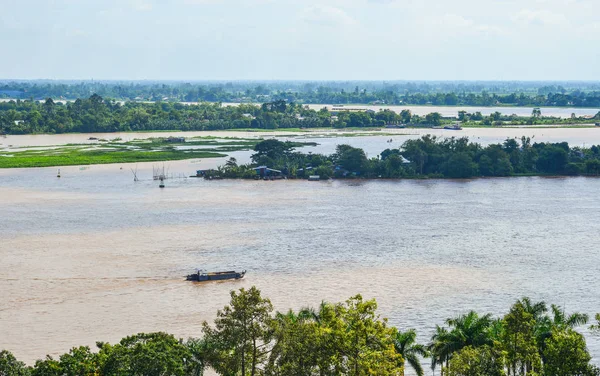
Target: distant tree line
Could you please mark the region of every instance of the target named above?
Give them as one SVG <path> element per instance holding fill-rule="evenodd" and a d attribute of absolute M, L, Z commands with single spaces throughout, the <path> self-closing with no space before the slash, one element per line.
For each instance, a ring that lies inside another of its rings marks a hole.
<path fill-rule="evenodd" d="M 266 102 L 261 105 L 243 104 L 236 106 L 224 106 L 219 103 L 202 103 L 190 105 L 168 102 L 143 103 L 135 102 L 121 102 L 105 99 L 96 94 L 87 98 L 65 103 L 55 101 L 49 98 L 44 101 L 21 100 L 0 102 L 0 134 L 19 134 L 42 133 L 144 131 L 151 130 L 178 130 L 182 131 L 242 129 L 311 128 L 381 127 L 388 125 L 399 125 L 423 127 L 438 126 L 456 121 L 457 117 L 445 118 L 436 112 L 423 116 L 414 115 L 407 108 L 398 113 L 390 110 L 370 111 L 329 110 L 325 108 L 316 111 L 300 104 L 283 100 Z M 530 117 L 507 116 L 496 112 L 487 117 L 478 112 L 472 114 L 461 111 L 457 113 L 459 120 L 471 125 L 536 124 L 569 124 L 596 121 L 575 117 L 564 119 L 549 117 L 542 117 L 540 109 L 536 109 Z M 600 120 L 600 111 L 595 118 Z"/>
<path fill-rule="evenodd" d="M 7 81 L 0 84 L 0 98 L 41 99 L 49 98 L 58 99 L 79 99 L 86 98 L 95 93 L 103 97 L 121 100 L 209 102 L 265 102 L 279 100 L 309 104 L 368 104 L 443 105 L 494 106 L 498 105 L 515 106 L 553 106 L 600 107 L 600 84 L 587 82 L 557 84 L 514 82 L 365 82 L 225 82 L 220 83 L 142 82 L 95 82 L 91 81 L 79 82 Z"/>
<path fill-rule="evenodd" d="M 517 301 L 503 317 L 496 318 L 489 314 L 480 314 L 474 311 L 447 319 L 444 326 L 437 326 L 428 345 L 416 343 L 416 330 L 411 329 L 403 331 L 389 325 L 388 321 L 378 315 L 376 300 L 364 300 L 359 294 L 342 303 L 323 303 L 318 307 L 274 313 L 270 300 L 263 297 L 258 289 L 232 291 L 230 304 L 218 311 L 214 323 L 203 322 L 201 338 L 178 339 L 166 333 L 142 333 L 124 338 L 117 344 L 98 342 L 96 352 L 85 346 L 76 347 L 57 358 L 49 356 L 28 367 L 7 351 L 0 352 L 0 376 L 122 376 L 126 375 L 153 376 L 200 376 L 210 367 L 220 375 L 233 376 L 273 376 L 277 375 L 318 376 L 346 375 L 351 376 L 403 376 L 408 366 L 419 376 L 424 374 L 422 360 L 430 357 L 432 370 L 440 369 L 440 375 L 449 376 L 599 376 L 600 369 L 590 363 L 591 358 L 584 337 L 574 329 L 587 323 L 588 315 L 576 312 L 568 314 L 560 307 L 524 298 Z"/>
<path fill-rule="evenodd" d="M 379 155 L 369 158 L 363 150 L 349 145 L 338 145 L 334 154 L 328 156 L 320 154 L 299 152 L 294 150 L 293 144 L 272 139 L 262 141 L 255 146 L 251 164 L 238 165 L 236 160 L 232 159 L 223 166 L 208 172 L 208 177 L 235 178 L 255 178 L 256 174 L 253 169 L 257 166 L 266 166 L 280 171 L 285 176 L 292 178 L 305 178 L 311 175 L 317 175 L 324 179 L 331 178 L 424 178 L 428 177 L 449 178 L 496 177 L 522 175 L 600 175 L 600 147 L 594 145 L 588 148 L 570 147 L 567 142 L 555 143 L 532 143 L 531 138 L 507 139 L 501 144 L 493 144 L 486 146 L 476 143 L 470 142 L 468 138 L 438 138 L 429 134 L 418 139 L 407 140 L 399 149 L 386 149 Z"/>

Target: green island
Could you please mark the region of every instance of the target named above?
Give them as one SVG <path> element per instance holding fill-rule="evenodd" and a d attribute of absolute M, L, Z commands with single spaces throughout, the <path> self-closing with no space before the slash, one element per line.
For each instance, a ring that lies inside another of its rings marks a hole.
<path fill-rule="evenodd" d="M 397 112 L 387 109 L 377 111 L 347 107 L 314 109 L 297 103 L 281 100 L 266 102 L 261 105 L 245 104 L 229 106 L 218 103 L 201 103 L 189 104 L 165 102 L 148 103 L 131 101 L 121 102 L 94 94 L 88 98 L 62 103 L 49 98 L 42 102 L 30 100 L 13 100 L 0 102 L 0 134 L 73 133 L 169 131 L 238 130 L 243 129 L 270 130 L 274 129 L 355 128 L 388 127 L 392 128 L 415 127 L 425 128 L 449 126 L 459 122 L 464 126 L 475 127 L 510 126 L 542 126 L 547 125 L 572 126 L 576 125 L 592 127 L 600 123 L 600 111 L 594 116 L 572 116 L 568 118 L 544 116 L 540 108 L 533 109 L 531 116 L 520 116 L 495 112 L 486 117 L 479 112 L 458 111 L 455 117 L 443 117 L 438 111 L 422 116 L 413 114 L 407 109 Z"/>
<path fill-rule="evenodd" d="M 589 315 L 577 312 L 568 313 L 560 306 L 533 301 L 525 297 L 516 301 L 502 317 L 470 311 L 448 319 L 441 325 L 437 324 L 428 344 L 418 344 L 416 330 L 396 328 L 378 314 L 376 300 L 366 300 L 357 295 L 341 303 L 322 302 L 317 308 L 304 308 L 297 311 L 273 312 L 273 305 L 255 286 L 247 290 L 231 291 L 231 302 L 217 313 L 214 323 L 202 322 L 202 337 L 184 340 L 163 332 L 141 333 L 126 337 L 116 344 L 97 342 L 97 352 L 86 346 L 75 347 L 56 358 L 49 355 L 29 366 L 17 360 L 7 349 L 0 352 L 0 375 L 15 376 L 147 375 L 198 376 L 210 368 L 220 375 L 254 376 L 297 375 L 401 376 L 409 368 L 419 376 L 424 374 L 425 360 L 430 358 L 430 368 L 444 376 L 535 376 L 599 376 L 600 368 L 592 365 L 584 336 L 575 329 L 588 323 Z M 589 329 L 600 334 L 600 314 L 596 314 L 597 325 L 592 325 Z"/>
<path fill-rule="evenodd" d="M 0 98 L 33 99 L 81 99 L 92 93 L 120 100 L 190 102 L 220 102 L 259 103 L 281 100 L 298 103 L 315 104 L 329 103 L 333 104 L 414 105 L 455 106 L 509 106 L 600 107 L 600 85 L 596 82 L 528 82 L 472 81 L 468 82 L 434 81 L 419 82 L 399 81 L 380 82 L 372 81 L 335 81 L 323 82 L 277 81 L 256 82 L 232 81 L 196 83 L 185 82 L 107 81 L 67 81 L 25 81 L 11 80 L 0 83 Z"/>
<path fill-rule="evenodd" d="M 425 135 L 418 139 L 409 139 L 398 149 L 386 149 L 375 158 L 367 158 L 364 150 L 343 144 L 337 145 L 335 153 L 328 156 L 320 154 L 296 152 L 293 144 L 273 139 L 263 140 L 254 147 L 255 152 L 251 157 L 252 163 L 239 165 L 233 157 L 226 164 L 215 169 L 198 171 L 198 175 L 209 179 L 220 178 L 250 178 L 278 179 L 282 178 L 349 179 L 408 178 L 460 178 L 512 176 L 600 175 L 600 147 L 594 145 L 588 148 L 570 147 L 567 142 L 555 143 L 532 143 L 531 138 L 508 139 L 501 144 L 493 144 L 486 146 L 471 142 L 467 137 L 459 138 L 439 138 L 435 136 Z"/>

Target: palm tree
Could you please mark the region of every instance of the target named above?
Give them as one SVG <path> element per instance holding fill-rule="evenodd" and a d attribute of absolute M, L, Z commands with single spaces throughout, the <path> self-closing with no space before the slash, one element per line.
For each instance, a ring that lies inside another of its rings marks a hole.
<path fill-rule="evenodd" d="M 210 362 L 211 353 L 214 349 L 214 345 L 204 338 L 196 339 L 190 338 L 186 343 L 192 358 L 184 360 L 191 365 L 190 370 L 190 376 L 200 376 L 204 375 L 205 369 L 209 366 Z"/>
<path fill-rule="evenodd" d="M 431 342 L 428 346 L 428 350 L 431 355 L 431 368 L 434 373 L 437 366 L 438 365 L 447 367 L 450 356 L 453 352 L 458 350 L 458 344 L 455 337 L 444 327 L 436 326 L 436 332 L 432 337 Z"/>
<path fill-rule="evenodd" d="M 460 344 L 460 349 L 467 346 L 471 346 L 476 347 L 488 344 L 489 346 L 491 343 L 488 330 L 492 323 L 493 322 L 491 314 L 487 314 L 480 317 L 475 311 L 471 311 L 465 315 L 460 315 L 453 319 L 448 319 L 446 322 L 452 329 L 451 333 L 454 333 L 454 336 L 458 337 Z"/>
<path fill-rule="evenodd" d="M 588 323 L 589 315 L 576 312 L 569 315 L 565 313 L 564 309 L 556 305 L 552 304 L 551 307 L 552 315 L 551 322 L 553 327 L 560 329 L 574 328 Z"/>
<path fill-rule="evenodd" d="M 418 376 L 423 376 L 424 372 L 419 360 L 419 356 L 424 357 L 428 357 L 428 351 L 424 345 L 416 343 L 416 332 L 413 328 L 405 332 L 397 331 L 394 340 L 394 346 L 397 352 L 403 357 L 405 365 L 407 361 L 415 371 Z M 404 376 L 404 368 L 401 375 Z"/>
<path fill-rule="evenodd" d="M 529 297 L 523 297 L 520 301 L 516 301 L 521 303 L 524 308 L 525 312 L 526 312 L 532 315 L 534 319 L 538 322 L 543 318 L 542 315 L 547 312 L 547 307 L 545 302 L 541 301 L 533 304 Z"/>
<path fill-rule="evenodd" d="M 310 309 L 305 308 L 296 313 L 291 309 L 286 313 L 277 312 L 272 323 L 272 336 L 274 344 L 270 352 L 267 365 L 267 374 L 272 373 L 277 373 L 277 369 L 282 363 L 287 365 L 287 371 L 290 375 L 295 374 L 299 375 L 310 374 L 317 364 L 318 344 L 315 340 L 315 327 L 319 325 L 318 316 L 321 312 L 315 313 Z"/>
<path fill-rule="evenodd" d="M 597 332 L 600 332 L 600 313 L 597 313 L 595 316 L 595 317 L 597 324 L 593 325 L 590 326 L 590 329 Z"/>
<path fill-rule="evenodd" d="M 281 347 L 286 338 L 288 328 L 302 321 L 302 317 L 291 309 L 286 313 L 276 312 L 274 319 L 272 323 L 272 333 L 274 340 L 274 344 L 271 351 L 269 359 L 269 365 L 272 367 L 275 363 L 276 359 L 280 356 Z"/>
<path fill-rule="evenodd" d="M 298 316 L 305 320 L 311 320 L 319 325 L 321 325 L 323 319 L 333 307 L 332 305 L 324 301 L 322 301 L 319 306 L 317 310 L 311 307 L 307 307 L 303 308 L 298 312 Z"/>
<path fill-rule="evenodd" d="M 491 345 L 493 341 L 493 337 L 497 331 L 497 326 L 492 318 L 490 313 L 480 317 L 475 311 L 471 311 L 465 315 L 460 315 L 455 318 L 446 320 L 446 324 L 449 326 L 450 330 L 444 327 L 436 326 L 436 333 L 432 336 L 432 340 L 428 347 L 432 357 L 431 369 L 435 371 L 436 365 L 444 365 L 447 367 L 449 361 L 453 354 L 467 346 L 471 346 L 476 347 L 486 345 Z"/>

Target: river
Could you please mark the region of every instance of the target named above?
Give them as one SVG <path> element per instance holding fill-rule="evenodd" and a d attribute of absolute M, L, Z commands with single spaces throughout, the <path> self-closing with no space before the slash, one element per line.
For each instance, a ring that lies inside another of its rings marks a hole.
<path fill-rule="evenodd" d="M 228 301 L 229 290 L 256 285 L 281 310 L 319 304 L 322 300 L 339 301 L 358 293 L 378 300 L 380 313 L 401 329 L 416 327 L 421 341 L 426 342 L 435 328 L 447 318 L 473 309 L 502 316 L 516 299 L 525 296 L 565 306 L 567 310 L 593 314 L 600 311 L 600 255 L 597 251 L 600 229 L 600 178 L 507 178 L 468 180 L 380 181 L 341 181 L 319 182 L 295 181 L 206 181 L 194 178 L 169 180 L 162 191 L 151 178 L 152 163 L 138 164 L 140 182 L 134 182 L 128 164 L 61 168 L 62 178 L 56 179 L 54 168 L 0 170 L 0 196 L 2 240 L 0 247 L 0 348 L 10 349 L 19 358 L 30 363 L 48 353 L 57 355 L 78 344 L 93 345 L 96 340 L 115 342 L 127 334 L 163 330 L 183 337 L 200 335 L 202 320 L 211 320 Z M 248 270 L 245 280 L 202 284 L 187 283 L 182 278 L 197 267 L 213 270 L 227 269 Z M 343 142 L 369 145 L 371 152 L 387 147 L 384 136 L 323 139 L 319 147 L 326 151 Z M 222 160 L 168 162 L 171 171 L 184 172 L 218 163 Z M 600 339 L 583 330 L 596 364 L 600 364 Z M 600 144 L 599 132 L 573 135 L 571 139 Z M 511 135 L 489 136 L 492 143 Z"/>

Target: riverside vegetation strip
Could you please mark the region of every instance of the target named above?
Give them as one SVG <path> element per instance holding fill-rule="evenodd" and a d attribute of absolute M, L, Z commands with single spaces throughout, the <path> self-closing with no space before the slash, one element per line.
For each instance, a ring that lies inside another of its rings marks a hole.
<path fill-rule="evenodd" d="M 359 294 L 342 303 L 323 302 L 318 308 L 304 308 L 297 311 L 273 312 L 273 305 L 255 286 L 247 290 L 231 291 L 231 302 L 217 313 L 214 323 L 202 322 L 202 337 L 184 340 L 165 333 L 141 333 L 124 338 L 116 345 L 97 341 L 97 353 L 86 346 L 75 347 L 57 359 L 49 356 L 30 367 L 19 361 L 7 350 L 0 351 L 0 375 L 30 376 L 131 375 L 161 375 L 182 376 L 201 375 L 210 367 L 220 375 L 262 376 L 293 375 L 403 376 L 408 367 L 419 376 L 424 376 L 423 359 L 429 358 L 432 370 L 440 369 L 441 376 L 600 376 L 600 368 L 592 364 L 585 339 L 576 329 L 588 324 L 589 315 L 577 312 L 568 313 L 560 306 L 532 301 L 526 297 L 516 301 L 502 317 L 470 311 L 448 319 L 441 327 L 437 324 L 428 344 L 418 344 L 415 329 L 393 327 L 378 314 L 376 300 L 365 300 Z M 600 314 L 596 314 L 598 324 L 589 327 L 594 333 L 600 329 Z"/>
<path fill-rule="evenodd" d="M 507 139 L 501 144 L 492 144 L 485 147 L 478 143 L 470 142 L 467 137 L 442 139 L 427 134 L 418 139 L 408 139 L 399 149 L 386 149 L 374 158 L 367 158 L 365 150 L 347 145 L 337 145 L 335 153 L 328 155 L 296 152 L 292 143 L 271 139 L 262 141 L 253 148 L 255 152 L 251 157 L 252 163 L 239 165 L 232 157 L 225 165 L 213 170 L 203 171 L 204 176 L 208 178 L 256 178 L 255 167 L 266 166 L 273 170 L 263 170 L 266 175 L 273 173 L 278 176 L 292 178 L 304 178 L 317 175 L 322 179 L 335 178 L 364 178 L 368 179 L 387 178 L 464 178 L 502 176 L 522 176 L 585 175 L 596 176 L 600 175 L 600 147 L 595 145 L 588 148 L 570 147 L 567 142 L 555 143 L 532 143 L 531 138 Z"/>
<path fill-rule="evenodd" d="M 0 134 L 70 133 L 75 132 L 85 133 L 129 131 L 185 131 L 255 129 L 267 129 L 362 128 L 392 126 L 427 127 L 449 125 L 459 120 L 466 126 L 479 126 L 483 127 L 500 126 L 581 125 L 592 126 L 600 120 L 600 112 L 591 118 L 573 116 L 568 119 L 544 116 L 539 107 L 533 110 L 531 116 L 508 115 L 496 112 L 484 117 L 480 112 L 470 113 L 457 110 L 456 116 L 444 117 L 437 111 L 423 116 L 416 115 L 406 108 L 398 113 L 388 109 L 377 111 L 344 108 L 333 111 L 326 108 L 317 110 L 295 103 L 282 100 L 264 103 L 260 105 L 242 104 L 235 106 L 223 106 L 219 103 L 201 103 L 185 105 L 181 103 L 159 102 L 153 103 L 127 102 L 121 103 L 95 94 L 88 98 L 65 103 L 48 99 L 41 103 L 37 101 L 18 101 L 0 102 Z"/>

